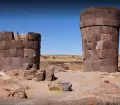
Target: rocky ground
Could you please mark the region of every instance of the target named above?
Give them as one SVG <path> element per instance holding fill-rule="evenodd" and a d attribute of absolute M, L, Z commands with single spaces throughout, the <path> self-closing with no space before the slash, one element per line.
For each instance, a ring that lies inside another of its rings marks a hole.
<path fill-rule="evenodd" d="M 71 70 L 64 72 L 56 72 L 55 75 L 59 79 L 55 81 L 43 81 L 27 80 L 23 79 L 19 80 L 17 78 L 16 82 L 13 78 L 11 83 L 10 80 L 9 75 L 8 77 L 6 76 L 4 80 L 4 81 L 1 82 L 0 93 L 0 105 L 120 105 L 120 74 L 119 72 L 115 73 L 109 73 L 109 74 L 105 72 L 99 73 L 101 72 L 90 72 L 74 71 L 69 71 Z M 48 86 L 48 84 L 52 82 L 52 83 L 58 81 L 64 81 L 71 82 L 72 84 L 72 91 L 68 91 L 64 92 L 60 91 L 59 92 L 53 91 L 49 91 Z M 11 90 L 15 90 L 10 92 L 14 92 L 17 94 L 14 94 L 14 97 L 7 97 L 9 92 L 6 92 L 6 89 Z M 17 91 L 16 93 L 16 90 L 21 90 L 22 88 L 22 93 L 21 91 Z M 28 97 L 26 99 L 24 96 L 25 95 Z M 25 91 L 25 94 L 22 94 L 24 93 Z M 7 81 L 8 81 L 10 82 L 6 82 Z"/>

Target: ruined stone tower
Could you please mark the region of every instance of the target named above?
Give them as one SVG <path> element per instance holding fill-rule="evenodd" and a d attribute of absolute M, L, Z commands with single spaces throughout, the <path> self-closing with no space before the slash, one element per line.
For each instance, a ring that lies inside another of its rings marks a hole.
<path fill-rule="evenodd" d="M 2 70 L 8 67 L 12 67 L 17 69 L 22 67 L 24 63 L 30 63 L 34 64 L 35 68 L 38 69 L 39 69 L 40 59 L 40 47 L 41 35 L 39 33 L 29 32 L 27 34 L 23 35 L 14 35 L 14 33 L 12 32 L 5 31 L 7 32 L 0 32 L 0 70 Z"/>
<path fill-rule="evenodd" d="M 81 15 L 80 16 L 80 24 L 82 39 L 83 56 L 84 62 L 84 71 L 93 71 L 110 72 L 116 72 L 118 69 L 118 49 L 119 35 L 120 17 L 120 13 L 119 9 L 112 7 L 91 7 L 82 11 Z"/>

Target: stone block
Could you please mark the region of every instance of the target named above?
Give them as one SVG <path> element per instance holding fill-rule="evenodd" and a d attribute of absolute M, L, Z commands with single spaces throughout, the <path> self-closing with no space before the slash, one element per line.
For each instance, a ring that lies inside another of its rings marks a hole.
<path fill-rule="evenodd" d="M 118 62 L 117 59 L 111 59 L 107 58 L 109 59 L 99 59 L 98 61 L 98 65 L 101 66 L 117 66 Z"/>
<path fill-rule="evenodd" d="M 84 66 L 83 64 L 84 70 L 85 72 L 94 71 L 99 71 L 98 60 L 94 59 L 86 59 L 84 62 Z"/>
<path fill-rule="evenodd" d="M 22 57 L 12 57 L 12 66 L 20 66 L 21 68 L 22 64 Z"/>
<path fill-rule="evenodd" d="M 88 49 L 91 50 L 93 49 L 93 43 L 92 42 L 88 42 L 87 45 Z"/>
<path fill-rule="evenodd" d="M 99 66 L 100 73 L 101 72 L 107 72 L 112 73 L 113 72 L 117 72 L 118 68 L 117 66 L 113 66 L 109 65 L 110 66 Z"/>
<path fill-rule="evenodd" d="M 5 50 L 10 48 L 10 43 L 12 42 L 8 41 L 1 41 L 0 44 L 0 50 Z"/>
<path fill-rule="evenodd" d="M 0 57 L 0 70 L 3 70 L 4 66 L 4 58 L 2 57 Z"/>
<path fill-rule="evenodd" d="M 24 49 L 24 57 L 37 57 L 37 52 L 33 49 Z"/>
<path fill-rule="evenodd" d="M 105 50 L 100 50 L 98 54 L 99 56 L 99 58 L 117 58 L 118 56 L 118 51 L 117 51 L 113 49 L 103 49 Z"/>
<path fill-rule="evenodd" d="M 98 51 L 94 50 L 89 50 L 91 60 L 92 59 L 98 59 L 99 58 L 98 53 Z"/>
<path fill-rule="evenodd" d="M 34 41 L 34 49 L 38 49 L 39 51 L 40 46 L 40 42 L 38 41 Z"/>
<path fill-rule="evenodd" d="M 2 40 L 6 41 L 10 41 L 14 39 L 14 35 L 13 32 L 5 31 L 7 32 L 3 32 L 2 36 Z"/>
<path fill-rule="evenodd" d="M 22 40 L 12 40 L 10 45 L 10 49 L 16 49 L 17 48 L 22 49 L 23 47 L 23 45 Z"/>
<path fill-rule="evenodd" d="M 4 60 L 4 66 L 12 66 L 12 58 L 10 57 L 5 57 Z"/>
<path fill-rule="evenodd" d="M 23 40 L 23 47 L 27 49 L 33 49 L 34 47 L 34 42 L 32 41 Z"/>
<path fill-rule="evenodd" d="M 101 49 L 99 50 L 106 49 L 118 49 L 118 43 L 116 42 L 104 41 L 98 41 L 97 44 L 96 49 Z"/>
<path fill-rule="evenodd" d="M 36 64 L 38 62 L 36 58 L 32 57 L 27 58 L 29 57 L 26 57 L 22 58 L 22 64 L 27 63 L 31 63 Z"/>
<path fill-rule="evenodd" d="M 0 57 L 9 57 L 9 50 L 0 50 Z"/>
<path fill-rule="evenodd" d="M 40 37 L 41 37 L 39 33 L 29 32 L 28 32 L 26 36 L 26 40 L 31 41 L 40 41 L 41 40 Z"/>
<path fill-rule="evenodd" d="M 21 49 L 17 48 L 15 49 L 9 49 L 9 56 L 12 57 L 23 57 L 24 55 L 24 49 L 19 48 Z"/>
<path fill-rule="evenodd" d="M 0 57 L 4 57 L 5 56 L 4 51 L 5 50 L 0 50 Z"/>
<path fill-rule="evenodd" d="M 83 53 L 83 58 L 85 59 L 89 59 L 91 57 L 90 54 L 89 50 L 85 49 Z"/>
<path fill-rule="evenodd" d="M 104 41 L 113 41 L 118 42 L 118 35 L 108 34 L 101 34 L 101 40 Z"/>
<path fill-rule="evenodd" d="M 98 25 L 103 25 L 115 27 L 119 27 L 119 23 L 118 20 L 114 20 L 105 18 L 92 18 L 94 19 L 82 20 L 80 23 L 80 27 L 81 29 L 85 27 L 93 26 Z"/>
<path fill-rule="evenodd" d="M 87 40 L 88 42 L 92 42 L 93 40 L 93 35 L 87 35 Z"/>
<path fill-rule="evenodd" d="M 118 28 L 105 26 L 101 26 L 102 30 L 101 29 L 101 33 L 98 34 L 107 34 L 114 35 L 118 35 L 119 31 Z"/>

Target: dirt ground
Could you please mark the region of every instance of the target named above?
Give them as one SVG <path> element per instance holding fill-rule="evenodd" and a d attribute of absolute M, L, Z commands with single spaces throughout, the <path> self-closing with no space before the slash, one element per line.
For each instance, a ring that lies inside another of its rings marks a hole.
<path fill-rule="evenodd" d="M 90 72 L 86 73 L 81 71 L 69 71 L 65 72 L 59 72 L 54 74 L 59 78 L 57 81 L 64 81 L 71 82 L 73 91 L 65 92 L 52 92 L 48 90 L 48 83 L 51 83 L 47 81 L 36 82 L 38 81 L 29 80 L 19 81 L 20 84 L 27 85 L 31 88 L 30 89 L 26 91 L 28 96 L 28 99 L 19 100 L 13 101 L 15 100 L 6 100 L 6 101 L 2 100 L 0 101 L 0 105 L 120 105 L 120 74 L 119 72 L 115 73 L 109 73 L 109 74 L 104 72 L 100 73 L 101 72 Z M 2 104 L 3 102 L 4 101 L 4 104 Z"/>

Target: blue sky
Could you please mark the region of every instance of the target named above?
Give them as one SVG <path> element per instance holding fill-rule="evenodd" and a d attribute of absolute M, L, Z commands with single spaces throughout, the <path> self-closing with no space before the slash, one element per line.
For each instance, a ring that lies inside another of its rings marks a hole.
<path fill-rule="evenodd" d="M 100 4 L 89 5 L 91 4 L 81 4 L 55 5 L 46 5 L 48 4 L 40 6 L 32 7 L 32 5 L 29 5 L 29 8 L 21 7 L 20 6 L 3 8 L 0 12 L 3 15 L 1 16 L 0 17 L 0 31 L 5 30 L 17 32 L 18 31 L 19 33 L 23 33 L 31 31 L 41 33 L 42 37 L 41 48 L 41 53 L 44 54 L 66 54 L 81 55 L 82 53 L 81 36 L 79 24 L 80 13 L 83 8 L 90 6 L 96 6 Z M 116 5 L 112 5 L 118 7 L 120 7 Z"/>

